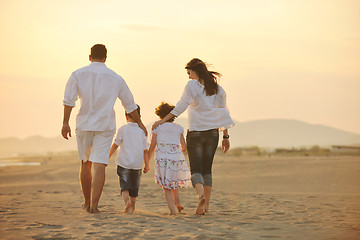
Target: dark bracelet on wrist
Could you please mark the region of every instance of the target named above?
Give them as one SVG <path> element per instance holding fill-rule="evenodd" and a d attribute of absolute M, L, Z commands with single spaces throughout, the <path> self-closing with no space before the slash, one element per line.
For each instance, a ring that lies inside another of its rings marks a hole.
<path fill-rule="evenodd" d="M 223 139 L 229 139 L 230 136 L 228 135 L 223 135 Z"/>

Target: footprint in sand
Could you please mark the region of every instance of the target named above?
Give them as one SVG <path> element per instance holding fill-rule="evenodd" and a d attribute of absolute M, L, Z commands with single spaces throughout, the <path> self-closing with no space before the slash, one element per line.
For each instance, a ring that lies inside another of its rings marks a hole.
<path fill-rule="evenodd" d="M 34 228 L 41 229 L 62 229 L 65 227 L 61 225 L 51 224 L 49 224 L 37 222 L 33 224 L 28 225 L 30 226 L 26 228 L 26 230 L 30 230 Z"/>

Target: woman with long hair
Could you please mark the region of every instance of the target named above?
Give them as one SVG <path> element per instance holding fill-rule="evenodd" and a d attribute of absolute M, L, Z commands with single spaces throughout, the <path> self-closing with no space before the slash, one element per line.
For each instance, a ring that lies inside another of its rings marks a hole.
<path fill-rule="evenodd" d="M 212 187 L 212 165 L 219 138 L 219 131 L 223 131 L 222 149 L 225 153 L 230 147 L 228 129 L 234 125 L 233 121 L 226 106 L 226 94 L 224 90 L 218 83 L 218 79 L 221 75 L 220 73 L 209 71 L 205 63 L 199 59 L 194 58 L 187 64 L 185 68 L 190 79 L 185 87 L 181 98 L 178 102 L 173 110 L 162 119 L 154 123 L 153 129 L 171 119 L 180 115 L 188 108 L 188 130 L 186 136 L 192 183 L 198 195 L 198 203 L 195 214 L 202 215 L 209 211 L 209 205 Z"/>

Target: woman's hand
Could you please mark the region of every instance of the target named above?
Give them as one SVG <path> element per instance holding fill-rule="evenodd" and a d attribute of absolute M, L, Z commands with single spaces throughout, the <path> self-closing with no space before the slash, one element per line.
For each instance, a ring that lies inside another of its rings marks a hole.
<path fill-rule="evenodd" d="M 230 142 L 228 138 L 227 139 L 223 139 L 222 142 L 222 149 L 225 154 L 229 149 L 230 147 Z"/>
<path fill-rule="evenodd" d="M 143 173 L 147 173 L 150 169 L 149 164 L 146 164 L 143 170 Z"/>
<path fill-rule="evenodd" d="M 157 127 L 163 123 L 163 121 L 161 120 L 157 121 L 152 125 L 152 130 L 156 129 Z"/>

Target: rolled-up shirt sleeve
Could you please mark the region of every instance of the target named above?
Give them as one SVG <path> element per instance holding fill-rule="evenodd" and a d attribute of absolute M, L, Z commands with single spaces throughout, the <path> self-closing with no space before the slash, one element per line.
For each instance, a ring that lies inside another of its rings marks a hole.
<path fill-rule="evenodd" d="M 181 98 L 178 102 L 175 107 L 171 112 L 173 115 L 178 116 L 182 114 L 194 100 L 193 92 L 191 90 L 191 86 L 189 81 L 186 85 Z"/>
<path fill-rule="evenodd" d="M 225 91 L 221 89 L 221 95 L 219 97 L 219 102 L 218 107 L 223 108 L 227 108 L 226 103 L 226 93 Z"/>
<path fill-rule="evenodd" d="M 121 81 L 121 85 L 118 97 L 120 100 L 127 113 L 130 113 L 137 109 L 137 105 L 135 104 L 133 96 L 129 88 L 126 83 L 122 78 Z"/>
<path fill-rule="evenodd" d="M 78 98 L 78 94 L 77 79 L 75 74 L 73 73 L 72 73 L 66 85 L 63 102 L 63 105 L 73 107 L 75 107 L 75 102 L 76 102 Z"/>

